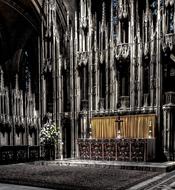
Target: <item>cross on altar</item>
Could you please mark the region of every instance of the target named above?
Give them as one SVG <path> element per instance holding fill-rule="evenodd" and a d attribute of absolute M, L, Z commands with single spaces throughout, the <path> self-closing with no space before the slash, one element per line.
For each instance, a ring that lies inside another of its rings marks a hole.
<path fill-rule="evenodd" d="M 116 128 L 117 132 L 116 130 L 117 136 L 117 138 L 120 138 L 121 136 L 121 123 L 124 121 L 120 119 L 120 115 L 119 117 L 118 115 L 115 121 L 117 124 Z"/>

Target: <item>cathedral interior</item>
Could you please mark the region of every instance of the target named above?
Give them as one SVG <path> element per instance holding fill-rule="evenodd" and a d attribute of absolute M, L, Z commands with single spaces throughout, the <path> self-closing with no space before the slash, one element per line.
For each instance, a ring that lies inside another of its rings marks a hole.
<path fill-rule="evenodd" d="M 68 158 L 120 160 L 132 161 L 149 160 L 160 158 L 168 160 L 175 160 L 175 47 L 175 0 L 99 0 L 0 0 L 0 113 L 0 146 L 10 146 L 23 145 L 36 146 L 40 144 L 39 133 L 43 125 L 50 119 L 60 130 L 60 136 L 61 140 L 58 149 L 58 157 Z"/>

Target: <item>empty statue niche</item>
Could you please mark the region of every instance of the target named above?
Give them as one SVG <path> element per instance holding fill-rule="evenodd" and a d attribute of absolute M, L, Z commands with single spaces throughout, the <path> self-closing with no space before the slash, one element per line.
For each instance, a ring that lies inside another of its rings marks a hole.
<path fill-rule="evenodd" d="M 1 146 L 5 146 L 10 145 L 11 142 L 10 141 L 11 131 L 11 127 L 9 125 L 5 124 L 2 124 L 1 122 L 0 129 L 0 144 Z"/>
<path fill-rule="evenodd" d="M 129 60 L 118 60 L 120 61 L 116 61 L 116 66 L 117 78 L 119 85 L 118 83 L 119 87 L 119 96 L 129 96 L 130 90 L 130 69 Z"/>
<path fill-rule="evenodd" d="M 100 63 L 99 68 L 99 72 L 100 70 L 99 75 L 99 82 L 100 94 L 99 92 L 100 96 L 100 100 L 102 105 L 100 106 L 104 108 L 102 109 L 105 109 L 105 103 L 106 89 L 106 66 L 105 62 L 102 63 Z"/>
<path fill-rule="evenodd" d="M 64 112 L 69 112 L 70 110 L 70 102 L 69 98 L 70 92 L 69 75 L 69 71 L 67 69 L 63 69 L 62 72 L 62 78 L 63 90 L 62 88 L 63 92 L 62 90 L 63 105 Z"/>
<path fill-rule="evenodd" d="M 168 52 L 166 52 L 163 56 L 163 88 L 164 92 L 175 92 L 175 84 L 174 86 L 175 82 L 175 55 L 171 52 L 168 50 Z"/>
<path fill-rule="evenodd" d="M 146 58 L 143 58 L 143 93 L 144 97 L 143 100 L 143 105 L 148 106 L 150 102 L 150 60 L 147 56 Z"/>
<path fill-rule="evenodd" d="M 122 27 L 121 38 L 121 42 L 126 43 L 128 43 L 129 35 L 128 30 L 129 32 L 128 28 L 129 30 L 129 26 L 128 22 L 129 24 L 129 19 L 127 18 L 123 20 L 121 24 L 122 25 L 121 29 Z"/>
<path fill-rule="evenodd" d="M 15 138 L 15 145 L 24 145 L 24 138 L 25 130 L 24 126 L 20 125 L 19 127 L 19 125 L 15 125 L 15 135 L 16 133 Z"/>
<path fill-rule="evenodd" d="M 52 113 L 53 113 L 53 83 L 52 76 L 52 72 L 47 72 L 46 77 L 45 75 L 46 79 L 46 103 L 47 101 L 46 108 L 47 112 Z"/>
<path fill-rule="evenodd" d="M 33 146 L 36 145 L 37 145 L 37 131 L 35 126 L 31 125 L 29 127 L 29 145 Z"/>
<path fill-rule="evenodd" d="M 84 64 L 82 65 L 78 68 L 80 80 L 80 91 L 81 107 L 81 111 L 84 107 L 84 109 L 87 108 L 87 104 L 85 103 L 88 99 L 88 67 L 87 63 L 85 66 Z"/>
<path fill-rule="evenodd" d="M 63 125 L 62 130 L 63 146 L 63 157 L 66 158 L 70 158 L 71 156 L 71 124 L 70 119 L 65 117 L 64 119 L 63 117 L 62 123 L 62 127 Z"/>

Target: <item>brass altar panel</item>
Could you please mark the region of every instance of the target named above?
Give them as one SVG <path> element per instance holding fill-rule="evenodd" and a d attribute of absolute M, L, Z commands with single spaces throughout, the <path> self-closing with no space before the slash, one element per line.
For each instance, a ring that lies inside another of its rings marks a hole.
<path fill-rule="evenodd" d="M 121 121 L 122 121 L 120 124 L 116 122 L 116 116 L 96 117 L 92 118 L 91 122 L 92 126 L 92 138 L 100 139 L 109 138 L 116 138 L 117 136 L 117 131 L 120 130 L 120 136 L 123 138 L 154 138 L 155 136 L 156 116 L 157 115 L 151 114 L 145 114 L 141 115 L 130 115 L 120 116 Z"/>

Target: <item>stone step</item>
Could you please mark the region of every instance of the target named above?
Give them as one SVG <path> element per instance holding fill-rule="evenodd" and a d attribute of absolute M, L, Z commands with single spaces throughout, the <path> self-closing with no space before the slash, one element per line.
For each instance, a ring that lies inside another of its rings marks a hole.
<path fill-rule="evenodd" d="M 88 160 L 84 160 L 66 159 L 62 159 L 64 160 L 45 161 L 38 161 L 34 163 L 37 165 L 51 165 L 68 166 L 87 167 L 93 168 L 97 167 L 98 168 L 108 168 L 112 169 L 113 168 L 131 170 L 136 170 L 147 171 L 160 172 L 162 173 L 171 171 L 175 169 L 175 162 L 170 161 L 166 162 L 159 163 L 153 162 L 131 162 L 113 161 L 104 161 Z"/>

